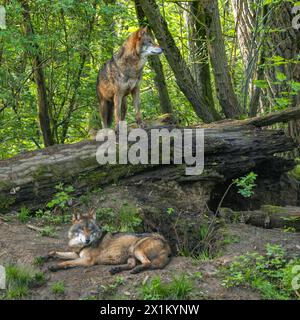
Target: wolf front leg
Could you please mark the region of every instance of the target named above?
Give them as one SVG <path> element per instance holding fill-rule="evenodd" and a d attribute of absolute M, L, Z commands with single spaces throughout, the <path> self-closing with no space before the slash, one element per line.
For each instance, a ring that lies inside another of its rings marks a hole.
<path fill-rule="evenodd" d="M 74 260 L 66 261 L 59 263 L 56 265 L 50 266 L 49 269 L 50 271 L 54 272 L 59 270 L 72 268 L 77 267 L 86 267 L 94 265 L 94 261 L 92 259 L 84 257 L 85 258 L 79 258 Z"/>
<path fill-rule="evenodd" d="M 54 251 L 53 253 L 53 257 L 59 259 L 71 260 L 78 259 L 79 257 L 79 255 L 77 253 L 73 252 L 64 252 Z"/>
<path fill-rule="evenodd" d="M 139 126 L 143 125 L 142 124 L 142 120 L 140 110 L 140 87 L 137 87 L 132 90 L 133 104 L 135 109 L 136 115 L 136 121 Z"/>

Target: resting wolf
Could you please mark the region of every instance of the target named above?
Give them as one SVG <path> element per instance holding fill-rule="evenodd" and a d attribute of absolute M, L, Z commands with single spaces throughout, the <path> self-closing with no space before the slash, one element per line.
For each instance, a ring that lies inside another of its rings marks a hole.
<path fill-rule="evenodd" d="M 169 245 L 162 235 L 155 233 L 138 234 L 132 233 L 107 233 L 103 232 L 96 222 L 96 216 L 95 211 L 90 211 L 87 215 L 77 214 L 73 214 L 73 223 L 68 233 L 70 251 L 66 252 L 51 251 L 45 258 L 47 259 L 52 258 L 64 259 L 68 261 L 61 262 L 48 268 L 52 271 L 82 266 L 91 266 L 99 264 L 110 265 L 116 265 L 109 272 L 113 274 L 129 269 L 131 273 L 138 273 L 147 269 L 160 269 L 165 267 L 170 261 L 171 251 Z"/>

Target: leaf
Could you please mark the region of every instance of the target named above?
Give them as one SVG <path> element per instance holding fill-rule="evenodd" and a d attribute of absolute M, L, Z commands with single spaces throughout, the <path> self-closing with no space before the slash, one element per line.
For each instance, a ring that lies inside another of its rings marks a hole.
<path fill-rule="evenodd" d="M 265 89 L 269 87 L 268 82 L 265 80 L 257 80 L 253 81 L 254 85 L 259 88 Z"/>
<path fill-rule="evenodd" d="M 285 81 L 287 78 L 285 74 L 281 72 L 276 72 L 276 77 L 278 81 Z"/>
<path fill-rule="evenodd" d="M 296 92 L 300 91 L 300 82 L 292 81 L 290 83 L 292 90 Z"/>

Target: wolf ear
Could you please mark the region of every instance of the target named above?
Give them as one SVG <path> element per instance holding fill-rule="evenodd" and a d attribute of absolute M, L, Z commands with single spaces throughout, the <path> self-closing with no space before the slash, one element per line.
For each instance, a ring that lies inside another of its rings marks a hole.
<path fill-rule="evenodd" d="M 95 222 L 96 220 L 96 209 L 94 208 L 92 208 L 89 212 L 88 216 L 89 218 L 94 220 Z"/>
<path fill-rule="evenodd" d="M 148 26 L 146 26 L 139 29 L 139 35 L 140 37 L 146 34 L 147 32 L 148 34 Z"/>
<path fill-rule="evenodd" d="M 72 217 L 72 223 L 74 223 L 80 221 L 82 218 L 82 213 L 80 213 L 78 209 L 74 209 Z"/>

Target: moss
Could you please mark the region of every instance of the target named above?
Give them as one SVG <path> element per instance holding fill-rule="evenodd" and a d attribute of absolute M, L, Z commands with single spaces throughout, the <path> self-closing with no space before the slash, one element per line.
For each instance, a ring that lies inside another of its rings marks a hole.
<path fill-rule="evenodd" d="M 145 166 L 143 165 L 108 165 L 101 168 L 101 171 L 97 171 L 92 173 L 84 174 L 83 174 L 78 178 L 80 183 L 81 182 L 85 182 L 89 184 L 90 186 L 94 186 L 105 185 L 111 183 L 117 183 L 120 178 L 123 177 L 127 177 L 132 175 L 135 173 L 145 170 Z"/>
<path fill-rule="evenodd" d="M 0 194 L 0 209 L 8 209 L 11 205 L 15 203 L 16 199 L 16 197 L 11 195 L 8 195 Z"/>
<path fill-rule="evenodd" d="M 261 208 L 262 211 L 264 211 L 269 214 L 281 214 L 286 210 L 283 207 L 270 205 L 263 205 Z"/>
<path fill-rule="evenodd" d="M 300 181 L 300 164 L 298 164 L 294 169 L 289 172 L 289 175 L 299 181 Z"/>

